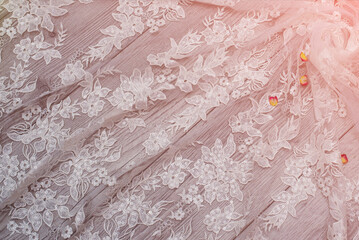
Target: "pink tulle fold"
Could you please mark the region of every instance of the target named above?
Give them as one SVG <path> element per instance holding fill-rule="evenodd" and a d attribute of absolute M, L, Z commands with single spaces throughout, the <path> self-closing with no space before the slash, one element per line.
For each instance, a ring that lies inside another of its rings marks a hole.
<path fill-rule="evenodd" d="M 229 7 L 234 11 L 243 12 L 244 15 L 249 11 L 259 11 L 264 8 L 272 8 L 279 11 L 283 14 L 277 19 L 273 25 L 257 33 L 256 38 L 243 47 L 247 48 L 263 46 L 266 40 L 275 34 L 282 33 L 288 28 L 301 24 L 308 24 L 312 27 L 307 30 L 306 34 L 302 36 L 302 45 L 297 49 L 289 48 L 291 58 L 295 60 L 306 42 L 310 47 L 309 63 L 314 67 L 311 75 L 317 77 L 321 77 L 327 84 L 341 99 L 346 105 L 352 119 L 358 127 L 359 119 L 359 44 L 359 0 L 324 0 L 320 1 L 308 0 L 264 0 L 236 1 L 231 2 L 219 0 L 196 0 L 199 2 Z"/>
<path fill-rule="evenodd" d="M 359 0 L 324 0 L 320 1 L 300 0 L 241 0 L 234 4 L 226 4 L 234 11 L 238 11 L 244 14 L 260 11 L 264 8 L 270 8 L 277 10 L 281 13 L 280 17 L 274 20 L 274 24 L 270 24 L 266 27 L 261 29 L 256 32 L 256 38 L 247 43 L 243 48 L 256 48 L 265 46 L 267 40 L 276 34 L 283 36 L 283 32 L 287 29 L 302 24 L 308 27 L 305 34 L 295 36 L 296 41 L 288 40 L 284 40 L 284 47 L 288 57 L 282 59 L 281 62 L 276 63 L 277 66 L 292 64 L 299 70 L 300 60 L 290 61 L 294 59 L 299 59 L 300 52 L 304 50 L 304 45 L 309 45 L 308 62 L 309 67 L 308 78 L 319 79 L 323 84 L 313 87 L 313 92 L 314 104 L 316 107 L 316 95 L 317 87 L 328 88 L 332 89 L 345 104 L 351 119 L 359 132 Z M 342 239 L 346 239 L 347 230 L 346 221 L 346 207 L 343 199 L 341 207 L 341 220 L 333 224 L 334 228 L 342 224 L 343 235 Z M 197 0 L 203 3 L 222 5 L 221 3 L 229 1 L 203 0 Z M 329 226 L 328 236 L 335 231 Z M 338 193 L 338 196 L 344 197 L 344 193 Z M 337 200 L 329 197 L 329 202 Z"/>

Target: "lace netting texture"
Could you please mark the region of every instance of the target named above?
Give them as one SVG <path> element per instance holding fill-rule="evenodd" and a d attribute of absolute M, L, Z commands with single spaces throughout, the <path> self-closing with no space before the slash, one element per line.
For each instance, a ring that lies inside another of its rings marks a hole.
<path fill-rule="evenodd" d="M 0 239 L 172 239 L 257 239 L 359 239 L 359 179 L 357 175 L 359 164 L 357 160 L 359 127 L 359 0 L 161 0 L 0 0 Z"/>

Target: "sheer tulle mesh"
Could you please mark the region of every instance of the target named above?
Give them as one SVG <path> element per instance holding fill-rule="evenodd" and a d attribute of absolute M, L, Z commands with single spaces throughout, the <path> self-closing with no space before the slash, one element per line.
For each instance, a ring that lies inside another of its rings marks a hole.
<path fill-rule="evenodd" d="M 358 239 L 359 191 L 354 153 L 358 143 L 353 128 L 359 122 L 358 57 L 358 18 L 359 2 L 354 0 L 319 1 L 291 0 L 133 0 L 126 1 L 74 0 L 0 0 L 0 130 L 0 173 L 1 239 L 261 239 Z"/>

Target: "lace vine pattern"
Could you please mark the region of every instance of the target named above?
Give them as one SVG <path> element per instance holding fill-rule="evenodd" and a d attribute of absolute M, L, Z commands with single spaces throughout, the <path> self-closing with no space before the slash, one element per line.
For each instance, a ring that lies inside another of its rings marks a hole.
<path fill-rule="evenodd" d="M 180 130 L 188 131 L 197 121 L 206 120 L 209 110 L 246 98 L 252 93 L 262 93 L 276 70 L 272 60 L 275 55 L 268 46 L 280 40 L 286 42 L 296 34 L 301 35 L 307 26 L 303 25 L 287 29 L 279 36 L 274 36 L 264 48 L 241 51 L 242 47 L 255 38 L 257 28 L 281 16 L 275 9 L 265 9 L 244 15 L 237 24 L 228 24 L 223 21 L 225 14 L 224 8 L 220 8 L 214 15 L 204 19 L 204 29 L 200 31 L 190 31 L 178 41 L 171 38 L 169 51 L 147 55 L 148 67 L 142 70 L 134 69 L 131 75 L 127 76 L 114 68 L 100 69 L 94 74 L 86 70 L 86 66 L 96 60 L 103 60 L 114 48 L 122 50 L 122 41 L 144 32 L 146 27 L 154 33 L 168 21 L 184 18 L 184 9 L 178 1 L 165 2 L 157 1 L 120 1 L 113 17 L 120 26 L 112 25 L 101 31 L 106 37 L 84 54 L 82 58 L 67 64 L 58 76 L 63 86 L 77 84 L 82 87 L 82 99 L 72 99 L 68 97 L 61 101 L 57 95 L 49 97 L 45 106 L 33 106 L 22 113 L 23 122 L 13 125 L 7 132 L 7 136 L 14 142 L 1 145 L 1 198 L 4 202 L 20 184 L 24 183 L 27 174 L 35 169 L 68 140 L 79 133 L 65 126 L 65 120 L 73 120 L 85 116 L 92 118 L 99 117 L 107 105 L 122 111 L 146 110 L 149 103 L 166 100 L 166 91 L 177 89 L 187 94 L 199 89 L 200 93 L 186 98 L 186 108 L 180 113 L 175 114 L 159 131 L 151 133 L 143 145 L 146 154 L 152 156 L 167 148 L 176 132 Z M 175 232 L 172 227 L 194 211 L 200 211 L 216 202 L 225 202 L 226 206 L 214 208 L 206 214 L 203 223 L 207 230 L 204 237 L 208 239 L 220 239 L 222 233 L 234 231 L 238 235 L 248 222 L 250 203 L 241 205 L 240 211 L 233 206 L 235 202 L 244 202 L 245 197 L 241 188 L 252 181 L 255 163 L 263 168 L 271 167 L 270 163 L 281 149 L 294 150 L 294 156 L 286 160 L 283 181 L 291 189 L 272 196 L 277 203 L 263 219 L 263 227 L 256 229 L 255 236 L 260 236 L 274 227 L 280 228 L 288 215 L 296 216 L 295 206 L 319 190 L 329 198 L 329 205 L 334 222 L 329 228 L 328 239 L 345 239 L 346 231 L 341 208 L 344 201 L 357 202 L 355 182 L 347 184 L 347 196 L 345 200 L 338 198 L 338 179 L 343 177 L 338 163 L 339 155 L 333 132 L 324 128 L 334 112 L 345 118 L 345 105 L 331 95 L 335 94 L 328 88 L 320 90 L 314 105 L 316 116 L 323 119 L 315 130 L 308 143 L 301 148 L 293 147 L 290 142 L 298 135 L 301 118 L 305 117 L 313 106 L 313 94 L 309 91 L 302 91 L 297 81 L 298 73 L 286 70 L 280 76 L 280 87 L 257 98 L 250 98 L 251 109 L 233 115 L 229 120 L 230 132 L 225 145 L 217 138 L 212 148 L 201 146 L 201 159 L 189 160 L 178 154 L 158 172 L 153 172 L 149 169 L 134 179 L 126 190 L 117 192 L 104 209 L 102 213 L 104 232 L 97 232 L 91 224 L 78 235 L 78 239 L 117 239 L 134 236 L 136 225 L 152 226 L 160 222 L 152 236 L 161 236 L 169 225 L 169 239 L 186 239 L 192 234 L 191 221 Z M 105 162 L 112 163 L 121 159 L 121 146 L 116 145 L 115 128 L 127 128 L 132 132 L 141 127 L 146 127 L 145 121 L 137 116 L 124 118 L 111 129 L 99 129 L 91 142 L 61 158 L 59 168 L 52 170 L 30 186 L 20 198 L 10 205 L 10 219 L 6 229 L 13 234 L 23 234 L 32 239 L 39 238 L 39 229 L 45 227 L 52 227 L 57 218 L 70 222 L 58 234 L 67 239 L 85 222 L 84 204 L 71 210 L 85 195 L 91 187 L 115 186 L 116 180 L 105 166 Z M 58 38 L 52 43 L 45 42 L 42 30 L 53 31 L 54 25 L 51 17 L 63 16 L 67 11 L 63 7 L 72 4 L 72 0 L 63 0 L 50 4 L 46 1 L 28 1 L 14 0 L 5 4 L 4 8 L 13 15 L 3 21 L 0 35 L 13 39 L 26 32 L 39 31 L 38 36 L 21 39 L 12 50 L 18 60 L 10 70 L 9 76 L 1 77 L 1 114 L 10 113 L 21 105 L 21 96 L 36 89 L 36 79 L 28 80 L 32 73 L 29 69 L 30 59 L 37 61 L 43 59 L 47 65 L 54 58 L 61 58 L 60 48 L 66 39 L 66 30 L 60 25 Z M 192 178 L 195 183 L 178 195 L 176 202 L 162 201 L 154 203 L 146 199 L 147 194 L 162 186 L 172 190 L 177 189 L 187 178 Z M 269 124 L 274 118 L 272 113 L 278 109 L 267 101 L 272 94 L 285 103 L 284 110 L 292 115 L 284 125 L 276 125 L 264 136 L 260 129 L 261 125 Z M 121 83 L 116 89 L 112 90 L 102 85 L 100 80 L 110 75 L 118 75 Z M 13 150 L 14 143 L 22 144 L 22 156 L 16 155 Z M 181 60 L 194 57 L 192 66 L 181 65 Z M 55 191 L 59 186 L 68 189 L 69 195 L 63 195 Z M 171 205 L 174 209 L 169 215 L 161 217 L 164 209 Z M 237 146 L 233 135 L 247 136 Z M 209 53 L 200 53 L 201 49 L 209 46 L 213 49 Z M 241 159 L 232 156 L 241 153 Z M 312 88 L 319 83 L 314 80 Z M 229 52 L 230 47 L 238 51 Z M 15 19 L 16 27 L 11 25 Z"/>

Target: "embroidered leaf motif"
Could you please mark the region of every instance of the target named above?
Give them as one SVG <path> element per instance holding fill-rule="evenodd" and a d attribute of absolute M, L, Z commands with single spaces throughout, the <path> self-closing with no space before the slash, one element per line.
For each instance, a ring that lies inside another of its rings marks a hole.
<path fill-rule="evenodd" d="M 62 218 L 66 218 L 64 219 L 71 217 L 69 210 L 66 206 L 58 206 L 57 210 L 59 215 Z"/>
<path fill-rule="evenodd" d="M 28 209 L 24 208 L 20 208 L 15 210 L 14 211 L 12 214 L 12 218 L 17 219 L 23 219 L 27 216 L 28 212 Z"/>
<path fill-rule="evenodd" d="M 53 220 L 53 213 L 51 211 L 47 210 L 45 210 L 43 214 L 43 218 L 44 222 L 47 226 L 51 227 Z"/>

